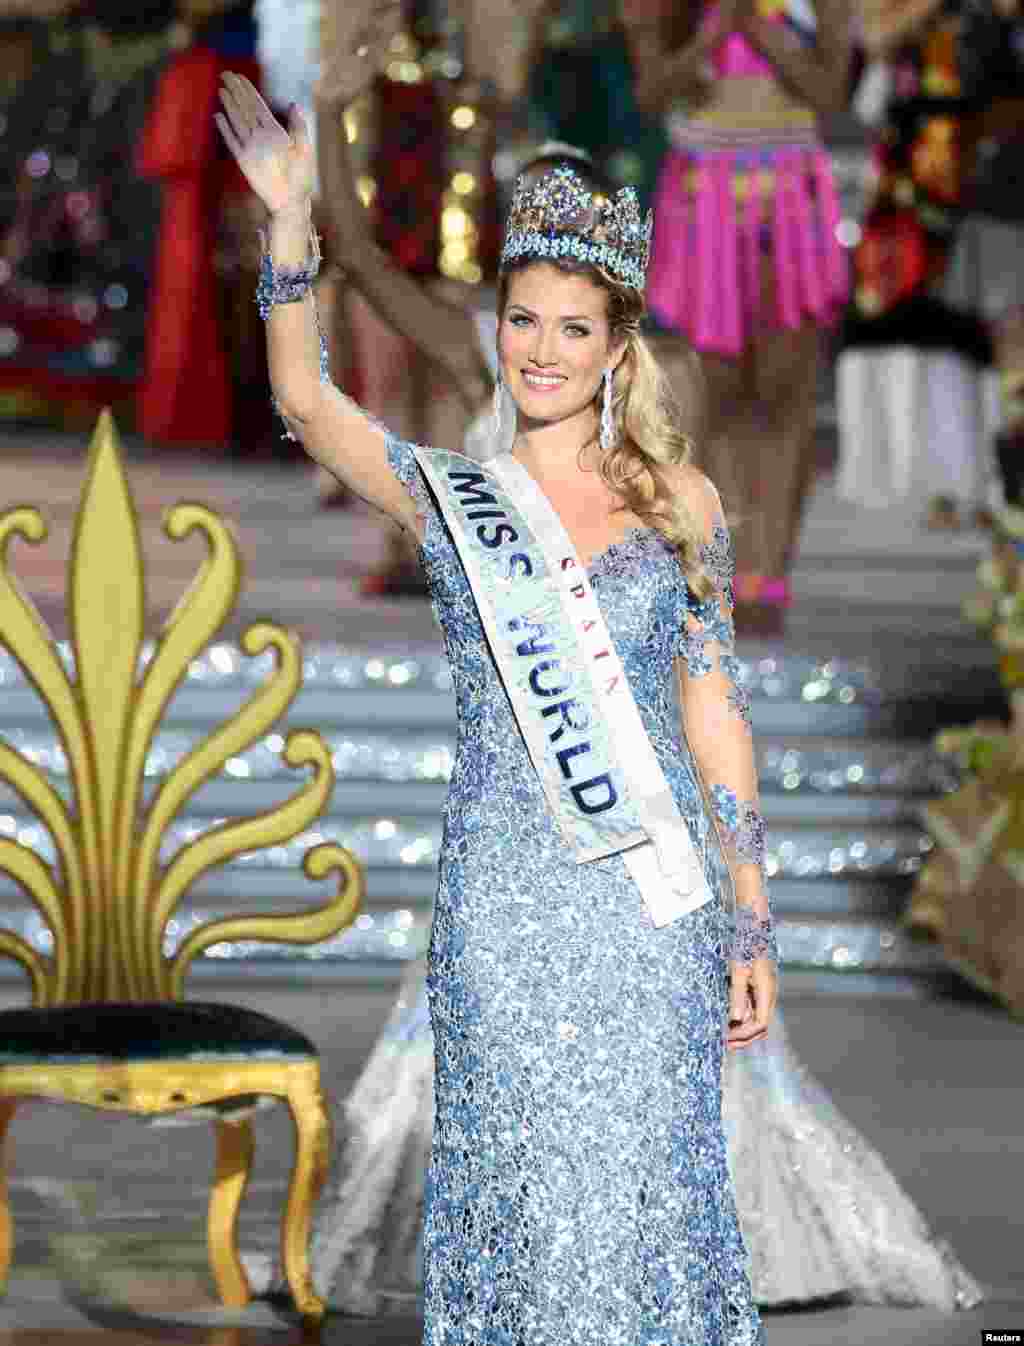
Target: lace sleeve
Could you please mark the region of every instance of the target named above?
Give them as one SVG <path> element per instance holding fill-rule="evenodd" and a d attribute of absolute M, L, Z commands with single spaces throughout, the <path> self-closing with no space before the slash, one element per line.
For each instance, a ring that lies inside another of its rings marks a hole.
<path fill-rule="evenodd" d="M 678 643 L 681 696 L 687 738 L 703 779 L 728 863 L 736 896 L 734 932 L 730 955 L 733 961 L 747 964 L 762 956 L 779 961 L 765 874 L 765 829 L 760 809 L 748 695 L 743 684 L 735 647 L 732 586 L 734 567 L 730 537 L 717 495 L 707 482 L 708 503 L 702 523 L 705 538 L 700 557 L 714 588 L 703 600 L 688 592 L 685 624 Z"/>
<path fill-rule="evenodd" d="M 415 503 L 417 518 L 421 526 L 420 548 L 427 554 L 438 545 L 443 529 L 441 514 L 414 455 L 414 446 L 384 428 L 388 464 L 393 474 L 404 487 Z"/>

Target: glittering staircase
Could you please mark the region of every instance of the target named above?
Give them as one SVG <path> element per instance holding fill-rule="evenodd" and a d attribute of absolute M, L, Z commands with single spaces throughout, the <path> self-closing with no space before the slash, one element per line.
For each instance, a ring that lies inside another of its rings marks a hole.
<path fill-rule="evenodd" d="M 897 923 L 909 886 L 930 846 L 916 812 L 921 802 L 952 784 L 951 768 L 927 746 L 935 727 L 971 716 L 994 690 L 974 659 L 927 661 L 927 647 L 905 641 L 867 662 L 741 645 L 753 705 L 764 810 L 770 833 L 770 868 L 790 986 L 904 991 L 922 987 L 942 969 L 934 949 L 911 940 Z M 454 717 L 449 667 L 436 648 L 354 651 L 328 646 L 309 646 L 303 688 L 286 723 L 316 726 L 331 743 L 338 779 L 331 806 L 317 828 L 288 845 L 242 857 L 201 880 L 176 916 L 168 937 L 175 944 L 209 915 L 318 901 L 319 889 L 298 870 L 301 853 L 321 839 L 350 846 L 368 868 L 368 898 L 354 928 L 313 950 L 225 944 L 212 949 L 193 975 L 193 985 L 249 975 L 295 983 L 311 977 L 380 982 L 396 979 L 405 963 L 425 949 L 435 882 L 441 806 L 453 759 Z M 147 765 L 151 792 L 199 736 L 223 719 L 270 670 L 266 657 L 249 661 L 227 644 L 214 647 L 194 665 L 170 708 Z M 228 764 L 223 774 L 197 793 L 165 839 L 164 858 L 229 815 L 267 809 L 294 791 L 301 776 L 279 763 L 280 737 L 271 736 Z M 38 762 L 67 795 L 63 757 L 38 700 L 11 659 L 0 653 L 0 735 Z M 0 787 L 0 834 L 16 837 L 52 862 L 51 840 L 11 792 Z M 0 922 L 45 951 L 49 934 L 13 883 L 0 876 Z"/>
<path fill-rule="evenodd" d="M 910 883 L 928 846 L 918 818 L 921 802 L 951 784 L 950 769 L 927 748 L 935 730 L 999 707 L 992 653 L 967 630 L 959 611 L 987 545 L 981 535 L 929 535 L 918 528 L 919 502 L 893 511 L 859 511 L 839 501 L 825 480 L 810 505 L 794 573 L 795 602 L 782 644 L 740 643 L 751 685 L 763 797 L 772 843 L 773 888 L 792 985 L 907 988 L 926 984 L 939 966 L 934 950 L 911 942 L 897 925 Z M 159 510 L 180 497 L 206 500 L 232 519 L 251 569 L 236 627 L 270 612 L 306 633 L 306 681 L 288 722 L 323 730 L 333 748 L 339 784 L 317 834 L 349 845 L 368 867 L 368 901 L 356 926 L 331 944 L 308 950 L 214 948 L 192 977 L 210 984 L 248 977 L 304 985 L 310 977 L 388 982 L 424 947 L 435 881 L 440 807 L 452 761 L 454 724 L 449 676 L 426 605 L 361 601 L 351 579 L 377 558 L 381 544 L 380 523 L 362 513 L 311 512 L 309 483 L 289 472 L 224 470 L 205 461 L 155 461 L 142 445 L 132 462 L 132 482 L 142 501 L 153 623 L 177 601 L 198 557 L 181 555 L 159 532 Z M 54 529 L 50 548 L 21 548 L 17 568 L 58 632 L 63 632 L 64 562 L 82 475 L 78 442 L 54 458 L 51 445 L 28 440 L 3 444 L 5 504 L 44 497 Z M 246 660 L 225 643 L 195 662 L 163 725 L 148 764 L 152 789 L 198 736 L 221 722 L 267 673 L 265 660 Z M 308 834 L 287 848 L 245 857 L 200 881 L 177 916 L 176 941 L 207 911 L 265 909 L 320 897 L 296 863 L 315 838 Z M 167 841 L 170 849 L 232 814 L 268 808 L 297 789 L 296 774 L 281 766 L 273 739 L 241 756 L 192 800 Z M 36 757 L 66 793 L 64 765 L 41 703 L 0 650 L 0 735 Z M 0 920 L 45 950 L 48 934 L 14 883 L 0 874 Z M 52 859 L 50 839 L 0 785 L 0 835 L 14 835 Z M 15 964 L 0 961 L 9 997 L 23 976 Z M 326 644 L 337 638 L 361 642 L 359 650 Z"/>

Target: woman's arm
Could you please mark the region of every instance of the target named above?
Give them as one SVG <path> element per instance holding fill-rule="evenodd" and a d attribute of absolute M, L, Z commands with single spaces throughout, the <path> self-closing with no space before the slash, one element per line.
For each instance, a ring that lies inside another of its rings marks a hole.
<path fill-rule="evenodd" d="M 530 74 L 539 58 L 544 38 L 545 18 L 555 6 L 555 0 L 453 0 L 449 8 L 459 15 L 463 33 L 466 77 L 493 89 L 500 105 L 507 109 L 524 100 Z"/>
<path fill-rule="evenodd" d="M 272 389 L 283 419 L 311 456 L 343 481 L 355 493 L 409 529 L 418 530 L 415 503 L 388 466 L 386 432 L 331 383 L 324 367 L 320 331 L 310 285 L 310 224 L 314 155 L 302 114 L 293 108 L 287 131 L 279 125 L 253 85 L 230 71 L 223 76 L 221 99 L 223 111 L 216 118 L 219 129 L 247 179 L 270 213 L 259 297 L 266 322 L 269 373 Z"/>
<path fill-rule="evenodd" d="M 705 599 L 691 602 L 686 627 L 680 638 L 678 668 L 684 726 L 723 844 L 735 891 L 736 919 L 730 958 L 732 979 L 730 1044 L 738 1047 L 764 1034 L 777 996 L 776 971 L 777 951 L 764 867 L 765 833 L 760 811 L 757 774 L 747 698 L 738 675 L 732 612 L 732 549 L 718 494 L 705 476 L 692 468 L 682 470 L 681 492 L 704 540 L 701 553 L 704 568 L 715 587 Z M 753 1014 L 748 1014 L 748 1000 L 753 1002 Z"/>
<path fill-rule="evenodd" d="M 452 379 L 468 411 L 476 410 L 489 391 L 490 381 L 477 348 L 475 329 L 471 314 L 431 295 L 423 286 L 398 268 L 376 243 L 367 227 L 367 213 L 356 191 L 340 106 L 334 100 L 317 96 L 318 140 L 325 200 L 336 257 L 351 281 L 386 322 L 445 370 Z"/>
<path fill-rule="evenodd" d="M 795 45 L 784 27 L 769 21 L 750 11 L 741 18 L 740 29 L 748 39 L 775 67 L 781 83 L 819 116 L 829 116 L 841 111 L 846 104 L 852 48 L 852 26 L 848 0 L 817 0 L 816 8 L 818 25 L 815 46 L 811 49 Z"/>
<path fill-rule="evenodd" d="M 694 34 L 678 48 L 670 49 L 664 16 L 652 15 L 645 5 L 637 14 L 627 6 L 622 6 L 620 12 L 634 76 L 634 88 L 637 104 L 641 111 L 651 118 L 661 115 L 669 103 L 677 98 L 703 99 L 710 91 L 711 81 L 707 65 L 737 7 L 735 0 L 725 0 L 715 26 L 692 24 Z"/>

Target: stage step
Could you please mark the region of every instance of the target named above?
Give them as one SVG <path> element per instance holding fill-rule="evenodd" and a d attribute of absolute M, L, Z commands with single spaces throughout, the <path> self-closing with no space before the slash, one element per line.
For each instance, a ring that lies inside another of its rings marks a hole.
<path fill-rule="evenodd" d="M 787 970 L 813 989 L 832 979 L 874 978 L 879 991 L 896 993 L 933 984 L 944 972 L 935 947 L 911 939 L 898 923 L 911 883 L 932 845 L 919 820 L 922 804 L 956 785 L 956 771 L 929 744 L 935 728 L 994 709 L 1000 695 L 986 650 L 961 632 L 958 641 L 903 640 L 874 645 L 871 658 L 851 657 L 814 641 L 806 652 L 741 641 L 743 675 L 751 695 L 763 808 L 769 829 L 768 866 Z M 311 975 L 328 980 L 393 981 L 427 946 L 441 827 L 440 812 L 455 757 L 455 708 L 448 664 L 436 648 L 359 650 L 313 645 L 305 651 L 305 687 L 284 724 L 226 765 L 226 770 L 196 793 L 166 836 L 160 860 L 229 816 L 263 811 L 291 795 L 306 777 L 282 764 L 279 753 L 289 728 L 313 726 L 325 733 L 338 779 L 324 817 L 291 844 L 244 856 L 203 877 L 180 908 L 168 933 L 168 953 L 196 926 L 214 917 L 318 904 L 331 885 L 309 883 L 299 869 L 303 852 L 322 840 L 349 846 L 366 868 L 368 899 L 353 929 L 312 949 L 243 944 L 212 948 L 192 975 L 201 983 L 245 968 L 284 982 Z M 217 645 L 192 665 L 148 757 L 146 797 L 211 727 L 233 713 L 272 669 L 270 659 L 247 660 L 229 645 Z M 0 736 L 42 767 L 60 794 L 71 796 L 65 760 L 41 704 L 10 657 L 0 655 Z M 19 839 L 52 864 L 53 843 L 13 790 L 0 786 L 0 834 Z M 0 875 L 0 923 L 46 950 L 49 934 L 17 885 Z"/>

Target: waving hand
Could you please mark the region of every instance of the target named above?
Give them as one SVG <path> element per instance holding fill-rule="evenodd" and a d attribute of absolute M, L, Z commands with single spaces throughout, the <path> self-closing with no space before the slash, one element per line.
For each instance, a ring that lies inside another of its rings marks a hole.
<path fill-rule="evenodd" d="M 222 112 L 216 115 L 216 123 L 227 145 L 253 190 L 262 200 L 271 214 L 306 205 L 312 196 L 315 182 L 315 155 L 305 120 L 297 106 L 292 107 L 287 130 L 279 124 L 254 86 L 242 76 L 232 72 L 224 72 L 220 93 Z"/>

